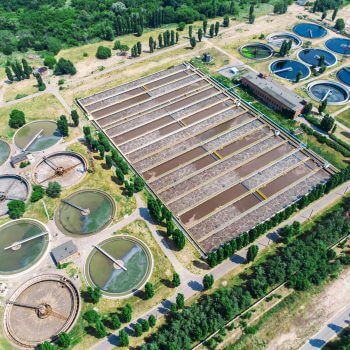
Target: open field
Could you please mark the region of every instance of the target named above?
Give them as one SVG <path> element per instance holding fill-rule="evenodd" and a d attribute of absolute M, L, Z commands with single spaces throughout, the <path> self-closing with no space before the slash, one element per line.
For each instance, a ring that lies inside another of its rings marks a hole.
<path fill-rule="evenodd" d="M 0 136 L 6 139 L 10 139 L 14 134 L 16 130 L 12 129 L 8 126 L 8 121 L 10 112 L 14 109 L 19 109 L 25 113 L 26 121 L 27 123 L 31 121 L 40 120 L 57 120 L 59 116 L 67 113 L 63 107 L 60 102 L 56 99 L 54 95 L 48 93 L 29 99 L 25 101 L 18 101 L 18 103 L 0 108 Z"/>
<path fill-rule="evenodd" d="M 330 174 L 322 169 L 322 164 L 307 152 L 302 150 L 284 134 L 276 133 L 273 127 L 221 90 L 198 71 L 188 66 L 180 65 L 118 87 L 81 99 L 79 103 L 147 182 L 201 247 L 207 252 L 265 220 L 294 201 L 318 183 L 324 182 Z"/>
<path fill-rule="evenodd" d="M 341 113 L 336 116 L 336 119 L 343 124 L 349 128 L 350 128 L 350 108 Z"/>

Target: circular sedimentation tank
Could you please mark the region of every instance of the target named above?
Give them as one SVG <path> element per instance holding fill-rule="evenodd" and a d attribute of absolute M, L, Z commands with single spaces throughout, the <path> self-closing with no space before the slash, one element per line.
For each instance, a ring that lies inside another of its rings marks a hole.
<path fill-rule="evenodd" d="M 45 225 L 35 220 L 27 219 L 21 219 L 6 223 L 0 227 L 0 276 L 8 276 L 20 273 L 33 267 L 39 263 L 42 258 L 46 255 L 49 245 L 49 234 Z"/>
<path fill-rule="evenodd" d="M 306 38 L 313 39 L 319 38 L 323 37 L 327 35 L 327 30 L 323 27 L 319 25 L 312 23 L 308 23 L 304 22 L 306 23 L 300 23 L 294 26 L 293 30 L 296 34 Z"/>
<path fill-rule="evenodd" d="M 255 60 L 262 60 L 267 59 L 273 56 L 274 52 L 273 48 L 268 45 L 261 43 L 250 43 L 245 45 L 244 45 L 239 48 L 239 53 L 240 51 L 241 55 L 247 58 Z"/>
<path fill-rule="evenodd" d="M 17 200 L 26 201 L 29 195 L 30 191 L 30 186 L 27 180 L 18 175 L 6 174 L 4 175 L 0 175 L 0 216 L 7 214 L 8 210 L 7 204 L 12 200 Z"/>
<path fill-rule="evenodd" d="M 349 86 L 350 86 L 350 67 L 345 67 L 341 69 L 337 72 L 337 78 L 343 83 Z"/>
<path fill-rule="evenodd" d="M 4 164 L 9 157 L 10 153 L 10 148 L 8 144 L 5 142 L 6 141 L 0 140 L 0 166 Z"/>
<path fill-rule="evenodd" d="M 310 74 L 310 69 L 304 64 L 300 62 L 294 60 L 290 60 L 286 59 L 288 60 L 279 60 L 275 61 L 270 64 L 270 71 L 281 78 L 283 78 L 291 81 L 295 81 L 297 77 L 298 72 L 302 73 L 301 79 L 300 80 L 306 79 Z"/>
<path fill-rule="evenodd" d="M 62 332 L 68 332 L 74 324 L 80 311 L 80 300 L 78 291 L 71 281 L 60 275 L 41 275 L 28 281 L 18 288 L 6 303 L 4 315 L 4 328 L 7 336 L 15 345 L 24 348 L 35 348 L 46 340 L 51 341 L 56 339 L 58 334 Z"/>
<path fill-rule="evenodd" d="M 323 65 L 327 67 L 331 67 L 337 63 L 337 59 L 335 55 L 330 52 L 329 51 L 317 48 L 305 48 L 307 49 L 303 49 L 298 52 L 298 58 L 302 61 L 311 66 L 321 66 Z"/>
<path fill-rule="evenodd" d="M 35 168 L 34 173 L 34 182 L 43 186 L 47 186 L 50 181 L 56 181 L 63 187 L 67 187 L 72 186 L 80 182 L 85 175 L 87 170 L 87 163 L 83 156 L 74 152 L 63 151 L 50 154 L 42 159 Z"/>
<path fill-rule="evenodd" d="M 346 56 L 350 56 L 350 39 L 346 38 L 334 38 L 327 40 L 325 43 L 326 48 L 336 53 Z"/>
<path fill-rule="evenodd" d="M 115 215 L 116 207 L 114 199 L 105 192 L 97 190 L 82 190 L 74 193 L 61 201 L 56 214 L 56 222 L 61 231 L 67 235 L 82 236 L 90 235 L 99 232 L 109 225 Z"/>
<path fill-rule="evenodd" d="M 347 103 L 349 99 L 349 90 L 343 85 L 334 81 L 317 81 L 309 84 L 307 89 L 310 97 L 320 102 L 326 99 L 329 105 L 339 105 Z"/>
<path fill-rule="evenodd" d="M 280 32 L 278 33 L 274 33 L 269 35 L 267 38 L 268 43 L 273 46 L 276 47 L 280 48 L 282 45 L 284 41 L 292 41 L 292 49 L 299 48 L 302 44 L 302 40 L 296 35 L 292 33 L 286 32 Z"/>
<path fill-rule="evenodd" d="M 15 133 L 14 138 L 14 142 L 16 146 L 20 149 L 25 150 L 31 152 L 37 152 L 45 150 L 51 147 L 60 141 L 60 139 L 63 137 L 57 128 L 57 123 L 53 121 L 34 121 L 23 126 Z"/>
<path fill-rule="evenodd" d="M 90 253 L 86 262 L 85 271 L 85 275 L 88 282 L 91 286 L 98 286 L 105 296 L 119 298 L 128 296 L 142 288 L 149 278 L 153 269 L 153 260 L 152 255 L 148 247 L 141 241 L 131 236 L 116 236 L 99 243 Z"/>

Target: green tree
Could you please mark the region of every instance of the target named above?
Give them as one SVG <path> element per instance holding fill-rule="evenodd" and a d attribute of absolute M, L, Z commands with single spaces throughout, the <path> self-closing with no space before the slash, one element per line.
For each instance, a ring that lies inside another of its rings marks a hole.
<path fill-rule="evenodd" d="M 51 69 L 53 69 L 57 62 L 57 61 L 54 56 L 53 56 L 47 55 L 49 56 L 45 56 L 44 61 L 44 65 Z"/>
<path fill-rule="evenodd" d="M 206 34 L 207 31 L 208 21 L 206 18 L 203 20 L 203 22 L 202 26 L 204 34 Z"/>
<path fill-rule="evenodd" d="M 303 76 L 303 73 L 300 71 L 298 71 L 296 75 L 296 79 L 295 82 L 298 83 Z"/>
<path fill-rule="evenodd" d="M 156 324 L 156 319 L 154 315 L 150 315 L 148 319 L 148 324 L 149 322 L 150 327 L 154 327 Z"/>
<path fill-rule="evenodd" d="M 135 192 L 139 192 L 142 191 L 145 185 L 144 181 L 140 176 L 136 175 L 134 178 L 134 186 Z"/>
<path fill-rule="evenodd" d="M 215 28 L 214 24 L 211 24 L 209 30 L 209 34 L 212 39 L 214 36 Z"/>
<path fill-rule="evenodd" d="M 112 165 L 112 157 L 110 155 L 106 155 L 105 157 L 105 161 L 106 167 L 107 169 L 111 169 Z"/>
<path fill-rule="evenodd" d="M 327 99 L 324 99 L 320 104 L 318 108 L 319 113 L 321 114 L 326 110 L 328 102 L 327 103 Z"/>
<path fill-rule="evenodd" d="M 335 122 L 334 118 L 327 114 L 322 119 L 320 124 L 320 128 L 324 131 L 327 132 L 331 131 L 335 123 Z"/>
<path fill-rule="evenodd" d="M 178 32 L 176 32 L 176 43 L 180 42 L 179 41 L 180 36 Z"/>
<path fill-rule="evenodd" d="M 254 4 L 251 4 L 250 8 L 249 9 L 249 13 L 248 20 L 249 24 L 253 24 L 255 20 L 254 9 Z"/>
<path fill-rule="evenodd" d="M 142 335 L 143 331 L 142 332 L 142 327 L 140 323 L 136 323 L 134 329 L 136 338 L 137 337 L 138 337 Z"/>
<path fill-rule="evenodd" d="M 87 286 L 87 293 L 89 301 L 94 304 L 97 304 L 102 296 L 102 294 L 100 288 L 96 287 Z"/>
<path fill-rule="evenodd" d="M 32 202 L 36 202 L 44 197 L 45 191 L 43 187 L 39 185 L 33 185 L 32 188 L 32 192 L 30 200 Z"/>
<path fill-rule="evenodd" d="M 61 115 L 58 120 L 57 123 L 57 127 L 63 137 L 65 137 L 69 136 L 68 121 L 66 116 L 65 115 Z"/>
<path fill-rule="evenodd" d="M 68 348 L 71 344 L 71 337 L 68 333 L 64 332 L 63 332 L 58 335 L 58 345 L 63 348 Z"/>
<path fill-rule="evenodd" d="M 97 49 L 96 56 L 99 59 L 106 59 L 111 57 L 112 53 L 110 48 L 108 47 L 103 46 L 99 46 Z"/>
<path fill-rule="evenodd" d="M 229 27 L 230 21 L 230 19 L 228 15 L 225 15 L 223 21 L 223 26 L 225 27 Z"/>
<path fill-rule="evenodd" d="M 218 21 L 215 23 L 215 29 L 214 27 L 215 32 L 215 36 L 217 36 L 219 32 L 220 24 Z"/>
<path fill-rule="evenodd" d="M 324 20 L 327 16 L 327 11 L 325 10 L 324 9 L 321 16 L 321 20 Z"/>
<path fill-rule="evenodd" d="M 255 15 L 253 14 L 249 16 L 249 24 L 254 24 L 255 20 Z"/>
<path fill-rule="evenodd" d="M 142 327 L 143 332 L 148 332 L 150 327 L 150 326 L 147 320 L 146 319 L 142 319 L 141 318 L 140 323 Z"/>
<path fill-rule="evenodd" d="M 174 243 L 178 250 L 182 250 L 185 246 L 186 242 L 186 239 L 182 231 L 177 229 L 173 234 L 173 239 Z"/>
<path fill-rule="evenodd" d="M 191 37 L 190 40 L 190 44 L 192 48 L 195 48 L 196 44 L 196 40 L 195 37 Z"/>
<path fill-rule="evenodd" d="M 56 350 L 56 347 L 54 345 L 47 341 L 43 342 L 41 345 L 40 343 L 39 350 Z"/>
<path fill-rule="evenodd" d="M 203 37 L 203 31 L 200 27 L 198 30 L 197 36 L 198 34 L 198 41 L 201 42 Z"/>
<path fill-rule="evenodd" d="M 344 19 L 340 18 L 339 17 L 336 21 L 335 25 L 335 29 L 336 29 L 341 32 L 345 29 L 345 23 Z"/>
<path fill-rule="evenodd" d="M 44 91 L 46 88 L 46 86 L 44 82 L 43 81 L 41 74 L 37 73 L 33 75 L 35 76 L 37 82 L 39 91 Z"/>
<path fill-rule="evenodd" d="M 60 197 L 61 191 L 61 185 L 57 182 L 50 182 L 49 181 L 48 186 L 46 189 L 46 193 L 48 197 L 52 198 L 56 198 Z"/>
<path fill-rule="evenodd" d="M 15 109 L 11 111 L 9 118 L 9 126 L 16 129 L 21 127 L 26 124 L 25 116 L 24 112 L 16 109 Z"/>
<path fill-rule="evenodd" d="M 103 145 L 99 144 L 98 147 L 98 151 L 101 159 L 103 159 L 105 154 L 105 149 Z"/>
<path fill-rule="evenodd" d="M 127 333 L 124 329 L 119 332 L 119 340 L 120 346 L 125 347 L 129 345 L 129 338 Z"/>
<path fill-rule="evenodd" d="M 312 111 L 313 108 L 313 104 L 311 103 L 307 103 L 303 111 L 303 112 L 305 115 L 309 115 Z"/>
<path fill-rule="evenodd" d="M 125 179 L 125 178 L 124 174 L 121 169 L 117 167 L 116 169 L 116 173 L 117 179 L 120 181 L 118 182 L 124 183 Z"/>
<path fill-rule="evenodd" d="M 140 56 L 142 52 L 142 45 L 140 41 L 138 41 L 136 45 L 137 49 L 137 55 Z"/>
<path fill-rule="evenodd" d="M 163 37 L 160 33 L 158 36 L 159 49 L 160 48 L 164 47 L 163 46 Z"/>
<path fill-rule="evenodd" d="M 189 38 L 191 38 L 193 33 L 193 26 L 191 25 L 189 25 L 188 29 L 189 31 L 188 32 Z"/>
<path fill-rule="evenodd" d="M 208 290 L 212 287 L 214 283 L 214 279 L 213 275 L 209 274 L 206 274 L 203 278 L 203 282 L 204 290 Z"/>
<path fill-rule="evenodd" d="M 110 319 L 112 327 L 112 329 L 119 329 L 121 325 L 121 322 L 118 315 L 116 314 L 112 314 Z"/>
<path fill-rule="evenodd" d="M 253 245 L 249 246 L 247 253 L 247 262 L 251 262 L 254 261 L 258 253 L 259 249 L 260 248 L 256 245 Z"/>
<path fill-rule="evenodd" d="M 31 74 L 33 69 L 29 65 L 26 59 L 23 58 L 22 61 L 23 70 L 25 75 L 26 79 L 29 79 L 30 75 Z"/>
<path fill-rule="evenodd" d="M 98 338 L 103 338 L 107 336 L 107 333 L 106 328 L 103 323 L 99 320 L 95 323 L 95 327 L 96 333 Z"/>
<path fill-rule="evenodd" d="M 147 299 L 151 299 L 154 295 L 155 293 L 153 284 L 149 282 L 148 281 L 145 285 L 145 291 L 146 297 Z"/>
<path fill-rule="evenodd" d="M 335 7 L 332 14 L 332 21 L 334 21 L 337 15 L 338 11 L 338 7 Z"/>
<path fill-rule="evenodd" d="M 149 47 L 150 53 L 153 53 L 154 51 L 154 41 L 153 37 L 150 37 L 149 40 Z"/>
<path fill-rule="evenodd" d="M 121 317 L 121 321 L 125 323 L 127 323 L 131 321 L 132 317 L 132 308 L 130 304 L 126 304 L 122 309 Z"/>
<path fill-rule="evenodd" d="M 172 283 L 173 287 L 177 287 L 180 286 L 181 283 L 180 276 L 177 272 L 174 272 L 173 275 Z"/>
<path fill-rule="evenodd" d="M 76 128 L 79 124 L 79 116 L 77 111 L 76 110 L 72 110 L 71 112 L 71 116 L 73 123 L 73 124 Z"/>
<path fill-rule="evenodd" d="M 67 74 L 74 75 L 76 74 L 76 69 L 73 63 L 69 60 L 62 58 L 60 58 L 56 65 L 54 69 L 54 75 L 63 75 Z"/>
<path fill-rule="evenodd" d="M 8 80 L 12 82 L 14 80 L 14 76 L 13 76 L 11 68 L 8 66 L 6 66 L 5 69 L 6 75 L 8 79 Z"/>
<path fill-rule="evenodd" d="M 17 219 L 21 217 L 22 217 L 25 211 L 25 204 L 23 201 L 19 200 L 12 200 L 7 203 L 9 217 L 12 219 Z"/>
<path fill-rule="evenodd" d="M 95 324 L 99 319 L 100 321 L 100 316 L 98 312 L 96 310 L 92 309 L 87 311 L 86 311 L 83 316 L 83 319 L 87 321 L 90 324 Z"/>
<path fill-rule="evenodd" d="M 180 293 L 178 293 L 176 297 L 176 304 L 178 309 L 183 309 L 185 305 L 185 299 L 184 294 Z"/>

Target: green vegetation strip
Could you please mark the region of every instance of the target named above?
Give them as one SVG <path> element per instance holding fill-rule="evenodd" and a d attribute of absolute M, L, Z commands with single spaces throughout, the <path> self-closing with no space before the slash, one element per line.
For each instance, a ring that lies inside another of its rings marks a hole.
<path fill-rule="evenodd" d="M 333 210 L 320 218 L 313 227 L 297 237 L 288 245 L 280 248 L 263 262 L 254 265 L 250 274 L 245 274 L 241 283 L 237 286 L 220 288 L 212 294 L 203 296 L 196 302 L 179 313 L 171 313 L 167 316 L 165 325 L 159 329 L 157 333 L 153 334 L 142 347 L 142 350 L 167 349 L 191 349 L 193 343 L 204 340 L 210 334 L 218 330 L 252 304 L 254 300 L 264 297 L 269 291 L 287 280 L 288 287 L 298 290 L 306 290 L 313 284 L 319 285 L 330 276 L 335 276 L 340 268 L 341 264 L 333 250 L 328 248 L 338 242 L 349 234 L 350 220 L 349 216 L 350 200 L 346 199 Z M 295 235 L 292 229 L 286 231 Z"/>

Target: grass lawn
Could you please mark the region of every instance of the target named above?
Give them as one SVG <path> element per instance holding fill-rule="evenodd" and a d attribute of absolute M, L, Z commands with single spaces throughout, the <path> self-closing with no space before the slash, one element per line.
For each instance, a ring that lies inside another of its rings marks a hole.
<path fill-rule="evenodd" d="M 19 98 L 21 94 L 24 98 L 24 95 L 30 95 L 39 91 L 38 90 L 36 79 L 32 78 L 31 79 L 27 79 L 20 81 L 16 81 L 11 84 L 12 85 L 7 85 L 6 88 L 4 95 L 4 101 L 6 102 L 14 100 Z"/>
<path fill-rule="evenodd" d="M 345 157 L 341 154 L 332 148 L 328 146 L 325 144 L 320 144 L 314 136 L 307 135 L 305 132 L 302 137 L 303 142 L 305 142 L 309 147 L 312 150 L 318 154 L 339 169 L 343 169 L 348 166 L 350 159 Z"/>
<path fill-rule="evenodd" d="M 348 127 L 350 128 L 350 106 L 349 109 L 348 109 L 341 113 L 336 116 L 336 120 Z"/>
<path fill-rule="evenodd" d="M 51 94 L 44 94 L 25 101 L 19 101 L 18 103 L 8 106 L 0 108 L 0 137 L 4 137 L 6 139 L 11 139 L 14 134 L 16 130 L 12 129 L 8 126 L 8 121 L 10 112 L 14 109 L 19 109 L 25 113 L 27 123 L 32 121 L 39 120 L 57 120 L 60 115 L 66 114 L 65 110 L 59 101 Z"/>
<path fill-rule="evenodd" d="M 171 264 L 154 239 L 145 221 L 141 220 L 136 220 L 115 233 L 116 234 L 130 235 L 140 239 L 150 248 L 154 259 L 154 267 L 152 275 L 149 281 L 154 285 L 155 295 L 152 299 L 145 301 L 141 292 L 137 297 L 136 295 L 126 299 L 113 300 L 113 299 L 102 298 L 99 303 L 95 306 L 102 314 L 107 314 L 111 312 L 118 312 L 127 302 L 133 307 L 133 318 L 142 316 L 145 311 L 150 309 L 155 306 L 163 300 L 173 294 L 174 290 L 165 286 L 164 280 L 172 279 L 173 269 Z M 84 350 L 89 348 L 95 343 L 99 340 L 87 333 L 80 342 L 72 349 L 77 350 Z M 73 338 L 85 333 L 84 329 L 87 325 L 81 316 L 79 321 L 72 331 Z M 130 337 L 131 345 L 134 346 L 142 342 L 142 338 Z M 82 312 L 92 308 L 92 304 L 83 303 Z M 150 333 L 154 330 L 150 330 Z"/>

